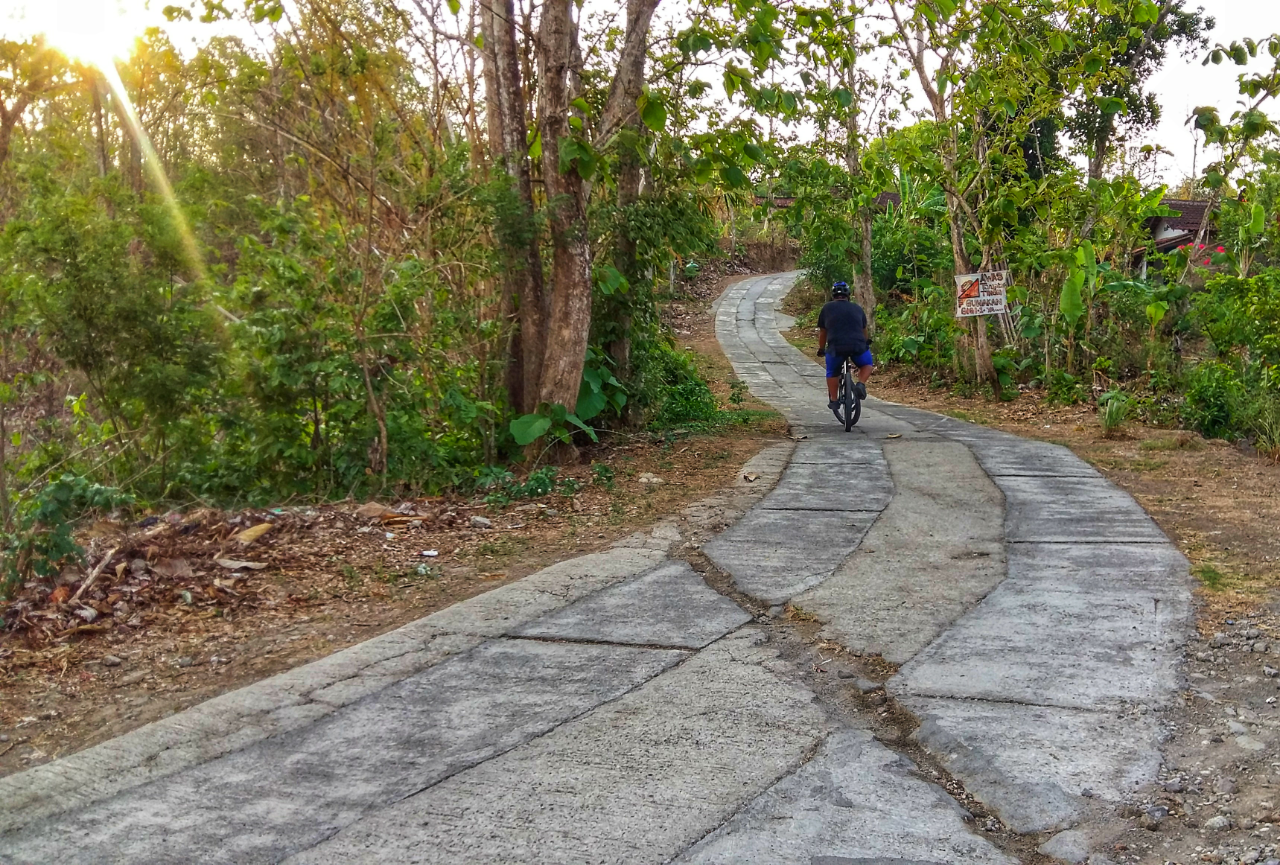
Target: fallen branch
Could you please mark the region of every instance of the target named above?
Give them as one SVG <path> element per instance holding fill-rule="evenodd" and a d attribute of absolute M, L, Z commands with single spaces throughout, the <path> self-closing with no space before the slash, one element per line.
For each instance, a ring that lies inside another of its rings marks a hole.
<path fill-rule="evenodd" d="M 75 603 L 81 596 L 95 581 L 101 574 L 112 557 L 117 551 L 119 547 L 111 549 L 100 561 L 91 572 L 89 576 L 73 596 L 69 599 L 68 603 Z"/>

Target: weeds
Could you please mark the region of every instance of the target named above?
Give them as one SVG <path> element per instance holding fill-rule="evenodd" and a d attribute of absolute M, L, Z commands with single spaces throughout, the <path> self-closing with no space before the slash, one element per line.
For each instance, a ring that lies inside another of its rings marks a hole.
<path fill-rule="evenodd" d="M 1161 451 L 1188 450 L 1197 451 L 1205 449 L 1206 445 L 1198 438 L 1190 434 L 1183 433 L 1176 436 L 1170 436 L 1146 440 L 1140 444 L 1140 449 L 1146 451 Z"/>
<path fill-rule="evenodd" d="M 1205 563 L 1195 567 L 1192 572 L 1208 589 L 1217 591 L 1222 588 L 1226 575 L 1210 564 Z"/>
<path fill-rule="evenodd" d="M 1132 408 L 1132 402 L 1126 394 L 1118 390 L 1114 390 L 1103 393 L 1099 399 L 1100 410 L 1098 414 L 1099 422 L 1102 428 L 1104 437 L 1109 439 L 1119 437 L 1123 431 L 1123 426 L 1128 418 Z"/>

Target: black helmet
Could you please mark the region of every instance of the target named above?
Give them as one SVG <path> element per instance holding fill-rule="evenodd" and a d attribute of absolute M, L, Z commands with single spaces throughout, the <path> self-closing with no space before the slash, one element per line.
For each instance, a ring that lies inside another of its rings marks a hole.
<path fill-rule="evenodd" d="M 850 295 L 850 290 L 848 284 L 843 281 L 837 281 L 832 288 L 832 297 L 835 298 L 843 297 L 848 298 Z"/>

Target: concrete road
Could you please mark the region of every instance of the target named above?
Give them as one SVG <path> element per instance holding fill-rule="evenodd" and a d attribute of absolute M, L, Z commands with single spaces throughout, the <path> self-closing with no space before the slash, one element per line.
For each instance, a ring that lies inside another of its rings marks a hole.
<path fill-rule="evenodd" d="M 754 476 L 606 552 L 571 560 L 313 664 L 229 694 L 79 754 L 0 780 L 0 863 L 745 863 L 942 865 L 1016 863 L 1036 847 L 1068 861 L 1086 861 L 1111 812 L 1159 769 L 1160 716 L 1177 688 L 1177 664 L 1190 622 L 1188 565 L 1135 503 L 1065 450 L 871 399 L 855 432 L 845 434 L 826 410 L 821 370 L 782 339 L 777 305 L 797 274 L 746 279 L 726 291 L 717 308 L 717 333 L 739 376 L 790 419 L 799 442 L 771 446 L 744 469 Z M 841 695 L 876 686 L 837 678 L 774 617 L 785 602 L 816 616 L 824 639 L 891 664 L 884 710 Z M 935 778 L 963 787 L 1021 838 L 983 831 Z M 897 708 L 920 720 L 909 747 L 878 733 L 880 713 Z"/>

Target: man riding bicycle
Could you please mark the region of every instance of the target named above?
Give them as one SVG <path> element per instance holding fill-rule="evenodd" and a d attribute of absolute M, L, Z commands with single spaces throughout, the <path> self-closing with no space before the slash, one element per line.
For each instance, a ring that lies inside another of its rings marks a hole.
<path fill-rule="evenodd" d="M 858 368 L 858 379 L 855 388 L 859 400 L 867 397 L 866 384 L 873 370 L 873 358 L 867 333 L 867 317 L 861 306 L 850 300 L 850 290 L 846 282 L 839 281 L 832 286 L 832 300 L 826 303 L 820 312 L 818 320 L 819 333 L 817 355 L 826 357 L 826 371 L 830 410 L 835 411 L 839 408 L 838 395 L 839 379 L 844 358 L 849 357 Z"/>

